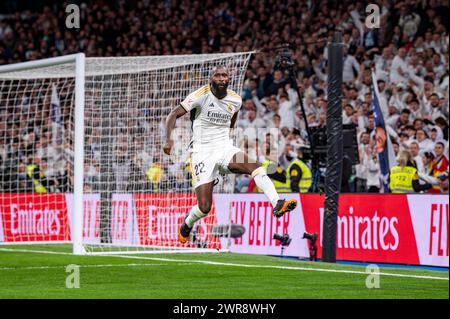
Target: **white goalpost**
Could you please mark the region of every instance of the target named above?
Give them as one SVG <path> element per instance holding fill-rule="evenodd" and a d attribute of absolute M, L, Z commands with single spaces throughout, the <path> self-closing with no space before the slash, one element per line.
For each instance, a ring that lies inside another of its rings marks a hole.
<path fill-rule="evenodd" d="M 191 184 L 190 162 L 187 146 L 191 136 L 191 123 L 189 113 L 179 120 L 172 136 L 175 141 L 173 157 L 162 153 L 165 118 L 189 93 L 208 83 L 211 70 L 218 65 L 227 65 L 231 74 L 230 88 L 241 94 L 246 69 L 253 52 L 172 56 L 93 58 L 78 54 L 8 65 L 0 67 L 0 245 L 72 243 L 74 254 L 161 253 L 225 251 L 229 247 L 230 213 L 216 211 L 214 207 L 209 215 L 194 227 L 188 246 L 178 243 L 178 228 L 196 201 Z M 230 193 L 234 188 L 234 176 L 227 176 L 218 181 L 215 192 Z"/>

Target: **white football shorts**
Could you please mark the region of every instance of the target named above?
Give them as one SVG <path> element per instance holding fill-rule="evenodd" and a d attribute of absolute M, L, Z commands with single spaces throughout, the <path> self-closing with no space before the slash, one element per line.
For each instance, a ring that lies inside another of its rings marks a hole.
<path fill-rule="evenodd" d="M 235 154 L 242 151 L 240 149 L 232 145 L 227 145 L 222 148 L 209 151 L 193 152 L 190 155 L 190 166 L 194 189 L 201 185 L 215 181 L 218 178 L 219 174 L 228 174 L 232 172 L 228 168 L 229 163 Z"/>

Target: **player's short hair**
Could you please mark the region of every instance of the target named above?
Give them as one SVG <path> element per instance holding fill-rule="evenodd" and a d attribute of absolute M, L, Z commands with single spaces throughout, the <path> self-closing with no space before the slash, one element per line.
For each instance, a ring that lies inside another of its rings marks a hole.
<path fill-rule="evenodd" d="M 225 69 L 227 74 L 229 74 L 229 72 L 228 68 L 224 65 L 220 64 L 220 65 L 215 66 L 211 71 L 210 77 L 214 76 L 215 72 L 216 73 L 218 69 L 223 69 L 221 68 Z"/>

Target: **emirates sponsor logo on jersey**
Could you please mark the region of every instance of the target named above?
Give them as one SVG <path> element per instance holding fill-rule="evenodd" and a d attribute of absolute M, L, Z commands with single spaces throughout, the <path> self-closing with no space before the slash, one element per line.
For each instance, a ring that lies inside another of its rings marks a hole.
<path fill-rule="evenodd" d="M 224 124 L 228 123 L 231 119 L 232 115 L 219 112 L 209 111 L 207 113 L 207 117 L 210 122 L 218 124 Z"/>

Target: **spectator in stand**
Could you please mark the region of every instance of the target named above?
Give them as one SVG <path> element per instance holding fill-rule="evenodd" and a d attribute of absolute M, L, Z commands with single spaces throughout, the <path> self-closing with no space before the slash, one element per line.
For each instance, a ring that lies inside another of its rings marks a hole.
<path fill-rule="evenodd" d="M 273 80 L 272 76 L 267 72 L 267 68 L 265 66 L 261 66 L 258 68 L 257 87 L 257 95 L 259 99 L 261 99 L 266 96 L 270 94 L 269 89 L 272 86 Z"/>
<path fill-rule="evenodd" d="M 424 152 L 423 157 L 422 155 L 423 171 L 421 172 L 419 172 L 419 177 L 422 174 L 428 177 L 429 176 L 434 176 L 433 161 L 435 157 L 433 153 L 431 152 Z M 426 177 L 424 180 L 427 181 Z"/>
<path fill-rule="evenodd" d="M 254 110 L 249 110 L 247 113 L 247 117 L 238 122 L 239 127 L 246 128 L 265 128 L 266 126 L 266 122 L 262 119 L 257 117 L 256 115 L 256 111 Z"/>
<path fill-rule="evenodd" d="M 376 54 L 375 59 L 375 69 L 376 75 L 378 79 L 382 79 L 384 81 L 388 79 L 389 77 L 392 61 L 393 60 L 391 47 L 386 47 L 382 49 L 382 54 L 378 56 Z"/>
<path fill-rule="evenodd" d="M 409 145 L 409 151 L 413 161 L 415 162 L 415 165 L 419 173 L 423 173 L 424 171 L 423 162 L 422 157 L 420 153 L 420 147 L 418 142 L 416 141 L 412 141 Z"/>
<path fill-rule="evenodd" d="M 390 82 L 394 84 L 401 83 L 406 83 L 408 80 L 407 75 L 408 71 L 408 67 L 405 59 L 406 57 L 406 49 L 401 47 L 398 51 L 398 53 L 394 58 L 392 62 L 390 74 Z"/>
<path fill-rule="evenodd" d="M 419 145 L 421 152 L 429 152 L 433 151 L 434 147 L 434 143 L 428 138 L 428 134 L 426 133 L 424 129 L 418 128 L 420 129 L 416 129 L 416 139 Z"/>
<path fill-rule="evenodd" d="M 349 50 L 345 45 L 343 48 L 343 56 L 344 60 L 343 69 L 343 82 L 353 82 L 358 76 L 360 72 L 360 64 L 352 54 L 354 52 L 350 51 Z"/>
<path fill-rule="evenodd" d="M 372 155 L 372 150 L 370 146 L 370 135 L 366 132 L 362 132 L 360 136 L 359 153 L 359 164 L 356 165 L 356 176 L 355 180 L 356 186 L 356 192 L 366 192 L 367 190 L 368 166 L 370 158 Z"/>
<path fill-rule="evenodd" d="M 440 128 L 441 131 L 443 135 L 443 139 L 447 141 L 448 143 L 449 139 L 449 135 L 448 137 L 449 131 L 448 121 L 446 121 L 444 117 L 438 117 L 435 121 L 437 127 Z"/>
<path fill-rule="evenodd" d="M 267 90 L 265 90 L 265 93 L 269 95 L 277 95 L 280 88 L 284 88 L 286 81 L 283 76 L 283 74 L 281 70 L 275 70 L 273 74 L 273 80 L 267 88 Z"/>
<path fill-rule="evenodd" d="M 296 108 L 294 103 L 293 102 L 289 100 L 287 93 L 283 91 L 280 96 L 279 101 L 279 108 L 278 113 L 281 117 L 281 127 L 287 126 L 290 130 L 294 128 L 294 121 Z"/>
<path fill-rule="evenodd" d="M 405 129 L 410 123 L 410 117 L 411 111 L 408 109 L 403 109 L 401 112 L 399 117 L 395 124 L 394 129 L 396 129 L 397 133 L 398 133 Z"/>
<path fill-rule="evenodd" d="M 368 160 L 367 161 L 367 191 L 370 193 L 379 193 L 381 188 L 381 178 L 380 167 L 378 159 L 378 154 L 376 150 L 376 142 L 372 138 L 371 142 L 371 146 L 367 153 Z"/>
<path fill-rule="evenodd" d="M 448 159 L 444 153 L 445 147 L 444 143 L 442 142 L 437 142 L 434 149 L 434 153 L 435 157 L 433 161 L 433 170 L 437 172 L 443 173 L 448 170 L 449 166 L 449 164 Z"/>
<path fill-rule="evenodd" d="M 421 20 L 420 16 L 416 13 L 415 12 L 411 12 L 409 7 L 405 4 L 403 4 L 400 9 L 400 17 L 398 22 L 400 27 L 402 28 L 402 33 L 407 36 L 410 39 L 414 38 L 418 30 Z"/>
<path fill-rule="evenodd" d="M 443 117 L 443 114 L 441 110 L 441 103 L 439 97 L 437 93 L 434 93 L 430 95 L 429 99 L 429 103 L 427 104 L 426 111 L 426 116 L 428 120 L 432 121 L 436 121 L 437 118 L 442 117 Z"/>
<path fill-rule="evenodd" d="M 433 153 L 429 152 L 425 152 L 423 155 L 423 163 L 424 171 L 418 174 L 421 181 L 421 184 L 428 183 L 432 185 L 432 186 L 433 187 L 428 190 L 429 193 L 442 193 L 441 189 L 439 185 L 439 180 L 438 178 L 440 174 L 439 172 L 435 172 L 433 168 L 433 163 L 434 157 Z"/>

